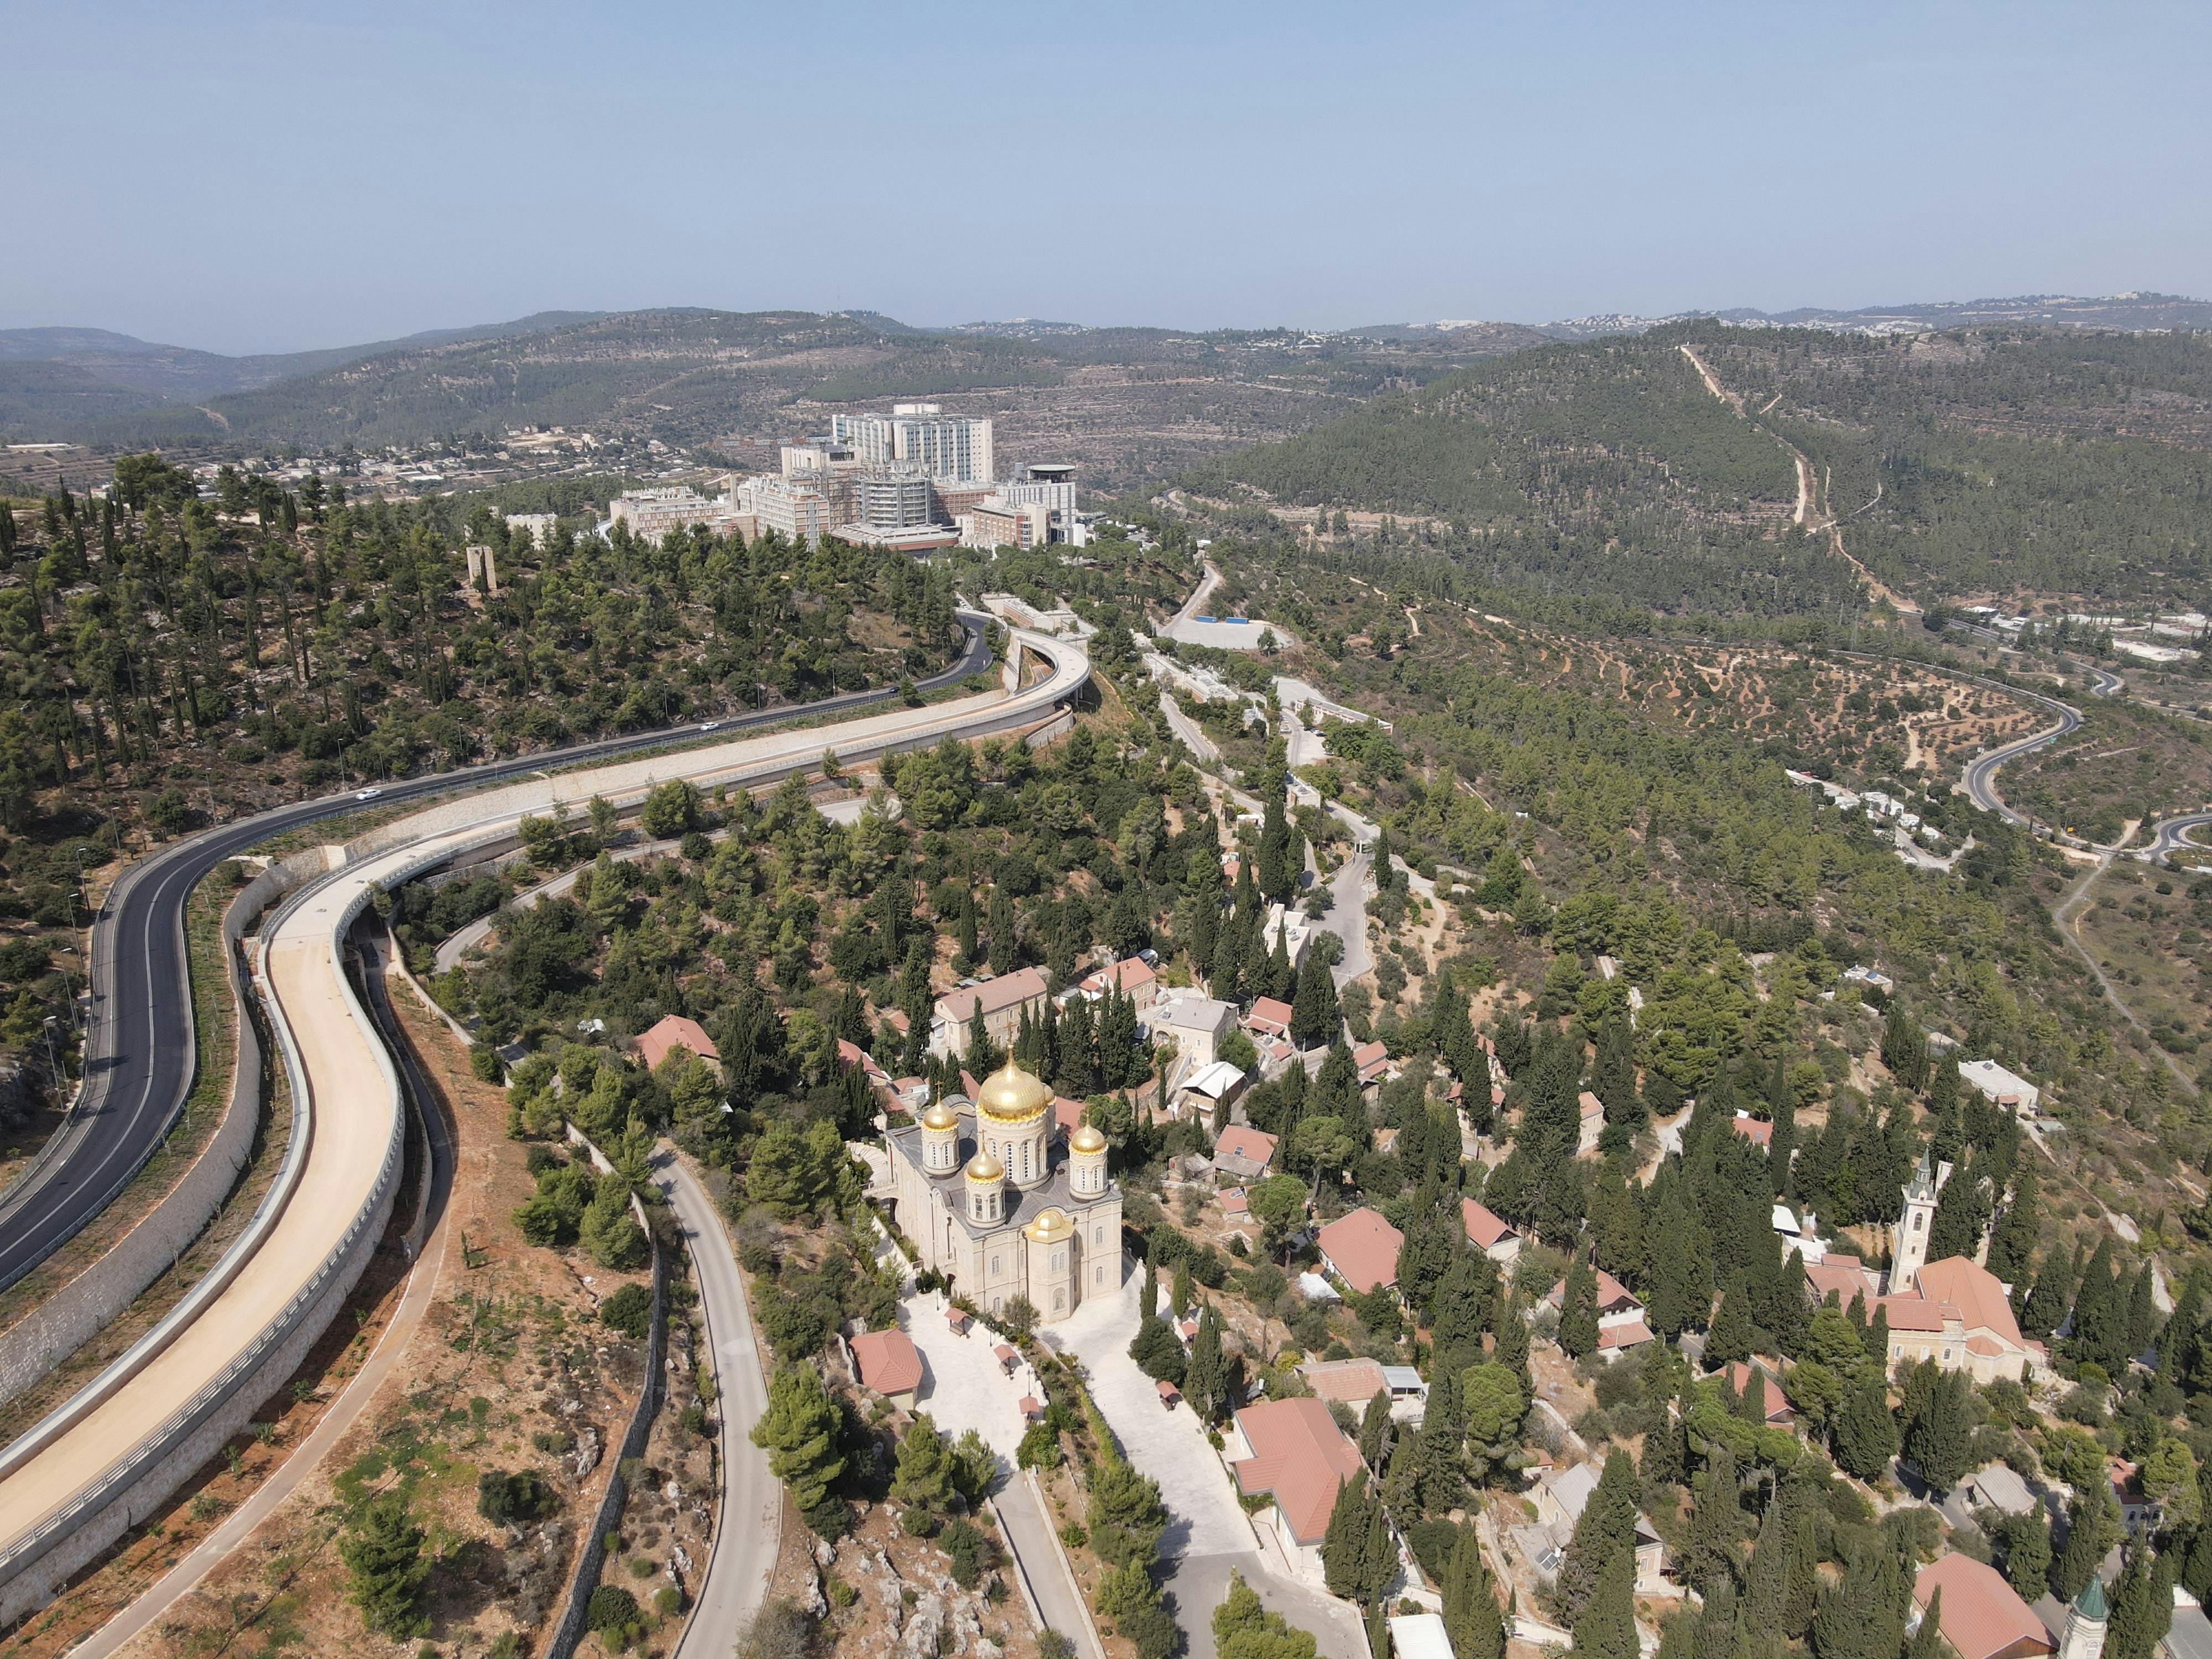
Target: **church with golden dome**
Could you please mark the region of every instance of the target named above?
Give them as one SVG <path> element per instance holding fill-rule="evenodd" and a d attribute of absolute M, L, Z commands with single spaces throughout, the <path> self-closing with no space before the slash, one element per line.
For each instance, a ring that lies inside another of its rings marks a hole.
<path fill-rule="evenodd" d="M 973 1104 L 954 1097 L 928 1108 L 915 1123 L 889 1134 L 896 1221 L 919 1248 L 921 1264 L 944 1274 L 981 1310 L 997 1313 L 1018 1296 L 1027 1297 L 1044 1324 L 1065 1319 L 1088 1297 L 1112 1294 L 1121 1285 L 1121 1193 L 1107 1171 L 1108 1145 L 1102 1133 L 1086 1124 L 1064 1139 L 1056 1131 L 1051 1089 L 1011 1059 L 978 1087 Z"/>

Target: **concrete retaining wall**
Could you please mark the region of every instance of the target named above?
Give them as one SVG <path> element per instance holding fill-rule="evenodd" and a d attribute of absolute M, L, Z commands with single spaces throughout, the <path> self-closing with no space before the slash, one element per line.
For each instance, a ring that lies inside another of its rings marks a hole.
<path fill-rule="evenodd" d="M 33 1386 L 119 1316 L 162 1274 L 217 1217 L 250 1160 L 261 1109 L 262 1048 L 246 994 L 250 972 L 240 945 L 244 933 L 270 902 L 325 867 L 319 849 L 270 867 L 235 895 L 222 926 L 238 1042 L 230 1097 L 222 1122 L 201 1154 L 151 1211 L 93 1264 L 52 1294 L 0 1337 L 0 1403 Z"/>

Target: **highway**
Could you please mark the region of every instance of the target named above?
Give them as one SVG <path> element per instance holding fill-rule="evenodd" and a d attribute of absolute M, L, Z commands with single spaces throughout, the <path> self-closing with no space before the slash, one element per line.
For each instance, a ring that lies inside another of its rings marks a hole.
<path fill-rule="evenodd" d="M 363 809 L 520 777 L 585 760 L 613 757 L 699 736 L 701 722 L 609 738 L 384 785 L 370 802 L 350 792 L 256 814 L 167 846 L 127 871 L 106 898 L 94 926 L 92 1008 L 83 1094 L 76 1109 L 22 1176 L 0 1198 L 0 1290 L 14 1284 L 100 1213 L 155 1151 L 178 1117 L 194 1075 L 196 1060 L 183 929 L 184 903 L 192 886 L 214 866 L 297 827 Z M 750 712 L 714 722 L 725 732 L 865 708 L 896 695 L 887 687 L 799 706 Z M 917 684 L 921 690 L 944 687 L 989 665 L 981 614 L 962 613 L 967 647 L 954 666 Z"/>
<path fill-rule="evenodd" d="M 1966 678 L 2005 690 L 2048 708 L 2058 716 L 2058 725 L 1973 757 L 1965 766 L 1961 780 L 1976 806 L 1995 811 L 2012 824 L 2027 827 L 2031 821 L 2006 805 L 1995 789 L 1997 769 L 2008 761 L 2049 745 L 2079 728 L 2083 718 L 2079 710 L 2058 700 L 2015 686 L 1999 686 L 1978 676 L 1961 675 Z M 2053 828 L 2052 834 L 2072 843 L 2075 839 Z"/>
<path fill-rule="evenodd" d="M 204 1281 L 207 1291 L 92 1385 L 0 1455 L 0 1582 L 26 1571 L 58 1540 L 95 1526 L 94 1539 L 122 1517 L 114 1499 L 179 1432 L 228 1400 L 267 1385 L 243 1359 L 271 1349 L 341 1263 L 362 1260 L 354 1241 L 377 1211 L 396 1157 L 400 1098 L 395 1072 L 344 975 L 342 933 L 374 893 L 512 832 L 521 817 L 599 796 L 631 803 L 670 778 L 756 787 L 805 768 L 828 745 L 856 760 L 945 738 L 974 737 L 1034 724 L 1075 694 L 1090 674 L 1087 656 L 1072 643 L 1017 631 L 1012 638 L 1053 665 L 1042 681 L 928 707 L 871 714 L 550 776 L 536 767 L 532 779 L 440 806 L 377 832 L 374 848 L 356 842 L 350 861 L 295 893 L 264 926 L 260 946 L 273 1025 L 311 1117 L 289 1198 L 274 1196 L 248 1236 Z M 727 1570 L 744 1574 L 747 1564 L 734 1555 Z M 333 1303 L 314 1303 L 320 1319 Z"/>

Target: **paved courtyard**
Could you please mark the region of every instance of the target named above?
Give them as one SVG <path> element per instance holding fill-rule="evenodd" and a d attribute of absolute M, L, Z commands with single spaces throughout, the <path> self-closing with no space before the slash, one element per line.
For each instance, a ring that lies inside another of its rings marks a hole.
<path fill-rule="evenodd" d="M 1047 1340 L 1079 1358 L 1089 1374 L 1093 1398 L 1136 1468 L 1158 1480 L 1170 1521 L 1161 1547 L 1168 1568 L 1163 1589 L 1175 1600 L 1177 1620 L 1188 1637 L 1188 1659 L 1215 1659 L 1210 1625 L 1211 1613 L 1226 1595 L 1231 1571 L 1240 1571 L 1270 1607 L 1314 1634 L 1327 1659 L 1367 1659 L 1364 1641 L 1354 1611 L 1283 1571 L 1279 1556 L 1265 1552 L 1216 1451 L 1190 1407 L 1162 1407 L 1154 1383 L 1129 1357 L 1127 1347 L 1139 1322 L 1140 1273 L 1126 1264 L 1120 1294 L 1088 1301 L 1064 1322 L 1046 1328 Z"/>
<path fill-rule="evenodd" d="M 916 1409 L 927 1413 L 947 1440 L 956 1440 L 971 1427 L 1002 1457 L 1006 1471 L 1011 1472 L 1024 1426 L 1017 1403 L 1024 1394 L 1036 1394 L 1036 1379 L 1018 1360 L 1015 1380 L 1006 1377 L 993 1353 L 1000 1340 L 979 1323 L 971 1323 L 965 1337 L 954 1333 L 945 1318 L 945 1298 L 939 1291 L 911 1296 L 902 1304 L 902 1327 L 924 1357 L 926 1372 Z"/>

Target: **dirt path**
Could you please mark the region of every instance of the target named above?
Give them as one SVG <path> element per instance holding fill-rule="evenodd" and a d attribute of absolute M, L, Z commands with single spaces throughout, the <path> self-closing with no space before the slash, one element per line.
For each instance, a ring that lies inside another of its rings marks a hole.
<path fill-rule="evenodd" d="M 1845 548 L 1839 521 L 1832 516 L 1812 528 L 1826 530 L 1833 553 L 1852 568 L 1875 598 L 1886 602 L 1901 615 L 1921 616 L 1922 608 L 1898 594 L 1880 580 Z M 1808 456 L 1770 429 L 1760 428 L 1792 457 L 1799 485 L 1793 522 L 1804 526 L 1814 500 L 1814 470 Z M 1710 392 L 1741 416 L 1750 419 L 1743 398 L 1729 391 L 1686 342 L 1678 348 L 1697 370 Z"/>
<path fill-rule="evenodd" d="M 2088 967 L 2108 1001 L 2137 1032 L 2148 1032 L 2148 1027 L 2119 994 L 2080 931 L 2080 921 L 2095 881 L 2109 868 L 2113 853 L 2109 849 L 2101 852 L 2096 861 L 2071 891 L 2052 911 L 2052 918 L 2063 936 Z M 2192 1097 L 2197 1093 L 2196 1082 L 2163 1048 L 2153 1048 L 2183 1088 Z"/>

